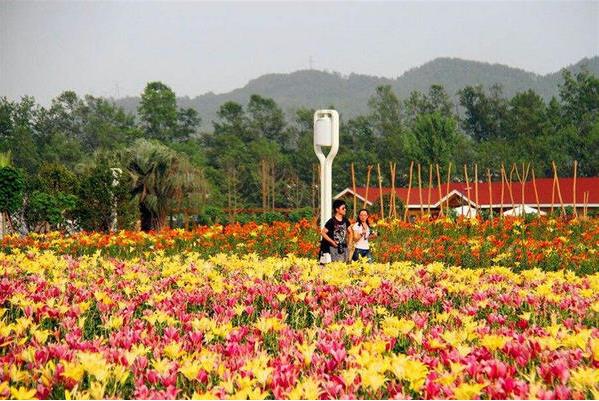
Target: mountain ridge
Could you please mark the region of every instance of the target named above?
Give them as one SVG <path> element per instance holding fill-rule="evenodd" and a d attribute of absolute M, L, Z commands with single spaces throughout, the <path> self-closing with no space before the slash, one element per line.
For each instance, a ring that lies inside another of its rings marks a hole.
<path fill-rule="evenodd" d="M 411 68 L 395 78 L 382 77 L 356 73 L 344 74 L 319 70 L 299 70 L 289 73 L 268 73 L 252 79 L 244 86 L 228 92 L 220 93 L 209 92 L 193 97 L 186 96 L 177 98 L 178 107 L 191 107 L 197 110 L 202 119 L 202 128 L 208 128 L 216 117 L 217 108 L 227 101 L 234 101 L 246 105 L 251 95 L 256 94 L 274 99 L 290 118 L 299 107 L 319 108 L 334 105 L 346 119 L 367 113 L 367 102 L 378 85 L 391 85 L 400 99 L 406 99 L 412 91 L 427 92 L 432 84 L 442 84 L 452 100 L 457 101 L 457 92 L 469 85 L 482 85 L 487 88 L 495 84 L 501 84 L 504 96 L 511 97 L 518 92 L 532 89 L 547 101 L 553 96 L 557 97 L 563 69 L 576 73 L 585 68 L 590 72 L 599 76 L 599 56 L 584 58 L 557 71 L 543 75 L 502 64 L 460 59 L 455 57 L 438 57 L 419 66 Z M 139 96 L 113 99 L 116 103 L 130 112 L 136 112 Z"/>

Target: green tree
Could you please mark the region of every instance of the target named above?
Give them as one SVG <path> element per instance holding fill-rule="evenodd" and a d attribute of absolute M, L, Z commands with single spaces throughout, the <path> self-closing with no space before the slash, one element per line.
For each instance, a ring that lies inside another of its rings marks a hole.
<path fill-rule="evenodd" d="M 34 174 L 40 163 L 40 158 L 36 141 L 37 134 L 35 124 L 37 114 L 39 110 L 33 98 L 29 97 L 24 97 L 18 102 L 10 102 L 4 97 L 0 99 L 0 152 L 11 152 L 13 162 L 15 166 L 21 168 L 29 174 Z"/>
<path fill-rule="evenodd" d="M 25 218 L 30 230 L 32 229 L 37 232 L 46 232 L 50 230 L 58 230 L 64 227 L 69 216 L 76 207 L 77 199 L 75 195 L 58 192 L 53 194 L 39 191 L 35 191 L 30 194 L 25 211 Z"/>
<path fill-rule="evenodd" d="M 239 137 L 243 142 L 248 143 L 258 138 L 248 128 L 248 121 L 242 106 L 235 102 L 230 101 L 222 104 L 217 113 L 218 121 L 213 122 L 214 130 L 214 135 L 220 135 L 227 134 Z"/>
<path fill-rule="evenodd" d="M 415 123 L 411 147 L 410 152 L 414 159 L 425 165 L 437 163 L 442 166 L 446 166 L 451 162 L 456 163 L 457 157 L 457 151 L 465 146 L 465 140 L 461 136 L 457 128 L 457 123 L 452 117 L 444 117 L 440 113 L 436 112 L 431 114 L 423 114 L 418 116 Z"/>
<path fill-rule="evenodd" d="M 175 93 L 168 86 L 161 82 L 150 82 L 146 86 L 141 96 L 138 112 L 141 122 L 142 129 L 144 130 L 146 138 L 167 141 L 172 139 L 177 136 L 177 124 L 178 114 Z"/>
<path fill-rule="evenodd" d="M 6 153 L 0 153 L 0 220 L 2 220 L 2 226 L 0 232 L 3 235 L 6 231 L 4 224 L 6 219 L 12 227 L 11 215 L 23 207 L 24 182 L 24 178 L 22 173 L 16 168 L 11 165 L 10 160 L 11 156 L 9 151 Z"/>
<path fill-rule="evenodd" d="M 125 173 L 125 168 L 121 164 L 114 152 L 96 152 L 85 165 L 79 166 L 79 184 L 77 192 L 78 201 L 75 213 L 79 226 L 86 230 L 100 231 L 107 232 L 111 229 L 113 218 L 117 217 L 117 229 L 133 228 L 137 219 L 137 205 L 131 200 L 130 191 L 132 185 L 130 176 Z M 116 217 L 112 214 L 116 210 Z M 114 173 L 112 169 L 118 169 Z"/>
<path fill-rule="evenodd" d="M 562 138 L 563 148 L 568 150 L 572 163 L 575 159 L 580 163 L 579 173 L 584 176 L 594 176 L 599 174 L 599 164 L 597 158 L 599 151 L 599 142 L 597 136 L 597 127 L 599 123 L 599 78 L 586 71 L 579 72 L 575 77 L 568 71 L 564 71 L 563 76 L 564 81 L 560 88 L 562 120 L 557 133 Z"/>
<path fill-rule="evenodd" d="M 282 147 L 288 147 L 288 137 L 285 128 L 285 116 L 283 112 L 273 99 L 268 98 L 264 98 L 258 95 L 252 95 L 247 107 L 247 111 L 249 118 L 249 126 L 255 138 L 263 137 L 276 142 Z"/>
<path fill-rule="evenodd" d="M 159 143 L 141 139 L 134 142 L 125 154 L 126 166 L 131 178 L 133 188 L 131 194 L 137 198 L 141 221 L 141 230 L 146 231 L 160 229 L 165 226 L 171 208 L 175 202 L 201 186 L 205 185 L 201 172 L 190 163 L 187 158 L 177 153 L 173 150 Z"/>
<path fill-rule="evenodd" d="M 462 123 L 464 131 L 478 142 L 503 137 L 503 125 L 507 112 L 507 102 L 501 96 L 501 88 L 498 84 L 491 87 L 490 93 L 488 96 L 481 86 L 472 87 L 468 86 L 459 92 L 460 103 L 465 109 L 465 117 Z"/>
<path fill-rule="evenodd" d="M 378 86 L 374 95 L 368 101 L 369 111 L 368 118 L 375 137 L 373 149 L 382 165 L 385 166 L 390 162 L 398 162 L 397 166 L 398 170 L 406 169 L 409 164 L 408 156 L 409 138 L 408 132 L 404 126 L 404 122 L 402 118 L 402 105 L 390 86 Z"/>
<path fill-rule="evenodd" d="M 108 150 L 116 150 L 124 147 L 143 135 L 142 131 L 135 125 L 135 119 L 133 115 L 125 112 L 122 108 L 117 106 L 108 100 L 87 95 L 84 100 L 80 113 L 83 120 L 82 127 L 82 135 L 81 139 L 83 150 L 87 153 L 92 153 L 97 150 L 101 149 Z"/>
<path fill-rule="evenodd" d="M 565 124 L 571 124 L 579 126 L 583 132 L 587 132 L 599 116 L 599 78 L 584 70 L 574 76 L 569 70 L 564 70 L 562 76 L 564 81 L 559 87 L 560 96 L 562 103 L 563 116 Z"/>
<path fill-rule="evenodd" d="M 404 103 L 404 108 L 407 120 L 412 124 L 414 123 L 418 115 L 425 113 L 433 113 L 437 112 L 443 116 L 448 117 L 452 116 L 453 105 L 443 86 L 438 84 L 431 85 L 428 95 L 415 91 L 411 92 L 410 96 Z"/>
<path fill-rule="evenodd" d="M 198 128 L 201 124 L 201 119 L 198 113 L 195 109 L 189 108 L 184 109 L 179 109 L 177 116 L 177 139 L 180 141 L 184 141 L 189 139 L 193 137 L 197 132 Z"/>
<path fill-rule="evenodd" d="M 401 103 L 392 89 L 390 85 L 385 85 L 377 87 L 374 95 L 369 99 L 368 104 L 370 112 L 370 118 L 373 124 L 377 136 L 391 136 L 402 131 L 402 116 Z"/>
<path fill-rule="evenodd" d="M 505 134 L 507 139 L 516 140 L 522 138 L 533 140 L 541 136 L 545 133 L 547 127 L 546 122 L 547 119 L 546 106 L 542 98 L 532 90 L 516 94 L 509 102 L 509 110 L 506 115 L 505 124 Z"/>

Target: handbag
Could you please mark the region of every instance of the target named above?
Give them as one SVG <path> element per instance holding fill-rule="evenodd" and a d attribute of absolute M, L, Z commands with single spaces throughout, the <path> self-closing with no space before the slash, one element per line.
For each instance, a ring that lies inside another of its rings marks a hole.
<path fill-rule="evenodd" d="M 330 253 L 326 252 L 328 253 L 322 253 L 320 259 L 320 263 L 323 264 L 331 263 L 331 257 Z"/>

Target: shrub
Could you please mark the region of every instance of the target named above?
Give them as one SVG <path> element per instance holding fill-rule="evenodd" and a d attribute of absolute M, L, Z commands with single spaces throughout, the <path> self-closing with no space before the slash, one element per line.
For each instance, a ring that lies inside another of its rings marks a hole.
<path fill-rule="evenodd" d="M 252 222 L 254 222 L 258 220 L 256 215 L 255 214 L 243 213 L 239 213 L 241 214 L 237 214 L 234 218 L 235 221 L 241 224 L 246 224 Z"/>
<path fill-rule="evenodd" d="M 197 224 L 202 225 L 223 224 L 227 222 L 227 217 L 225 213 L 221 208 L 213 206 L 206 206 L 202 212 L 197 217 Z"/>
<path fill-rule="evenodd" d="M 25 212 L 25 219 L 30 227 L 38 228 L 47 223 L 51 229 L 57 229 L 64 225 L 69 214 L 75 209 L 77 201 L 76 196 L 59 192 L 55 194 L 50 194 L 38 191 L 34 191 L 29 198 Z"/>
<path fill-rule="evenodd" d="M 308 207 L 297 209 L 289 213 L 288 217 L 291 222 L 297 222 L 303 219 L 310 220 L 313 216 L 313 212 L 312 208 Z"/>
<path fill-rule="evenodd" d="M 257 221 L 261 223 L 268 223 L 268 224 L 272 223 L 276 221 L 282 221 L 286 220 L 285 216 L 282 213 L 274 211 L 268 211 L 270 212 L 265 212 L 262 214 L 258 216 Z"/>

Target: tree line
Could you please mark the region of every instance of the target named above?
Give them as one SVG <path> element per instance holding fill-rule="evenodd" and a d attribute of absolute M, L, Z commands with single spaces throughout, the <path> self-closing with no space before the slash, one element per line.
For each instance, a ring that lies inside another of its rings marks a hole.
<path fill-rule="evenodd" d="M 185 210 L 207 223 L 227 219 L 224 212 L 241 209 L 297 209 L 314 206 L 318 176 L 313 148 L 313 109 L 300 108 L 289 118 L 274 100 L 254 94 L 246 105 L 230 101 L 221 105 L 209 131 L 200 130 L 201 121 L 195 109 L 178 107 L 174 91 L 162 82 L 151 82 L 145 87 L 136 115 L 128 113 L 108 99 L 66 91 L 54 99 L 49 107 L 40 106 L 31 96 L 16 101 L 0 98 L 0 182 L 0 208 L 10 222 L 24 230 L 40 230 L 65 227 L 76 222 L 77 227 L 90 230 L 110 230 L 114 206 L 119 210 L 118 227 L 133 227 L 137 219 L 144 230 L 175 224 L 176 212 Z M 354 163 L 358 185 L 364 185 L 367 165 L 398 163 L 397 186 L 405 185 L 410 161 L 424 165 L 439 164 L 445 171 L 449 165 L 474 164 L 499 172 L 502 164 L 531 162 L 538 177 L 552 175 L 551 160 L 556 161 L 562 175 L 569 175 L 576 159 L 580 176 L 599 175 L 599 78 L 585 71 L 575 74 L 564 70 L 558 96 L 546 102 L 532 90 L 523 91 L 510 98 L 503 97 L 501 86 L 467 86 L 458 92 L 458 102 L 454 103 L 442 85 L 433 85 L 426 93 L 414 92 L 406 99 L 399 99 L 390 86 L 379 86 L 368 100 L 368 114 L 345 120 L 341 114 L 340 149 L 334 165 L 334 190 L 341 190 L 351 183 L 350 164 Z M 390 185 L 390 174 L 384 174 L 383 185 Z M 17 192 L 22 196 L 17 199 L 8 199 Z"/>

